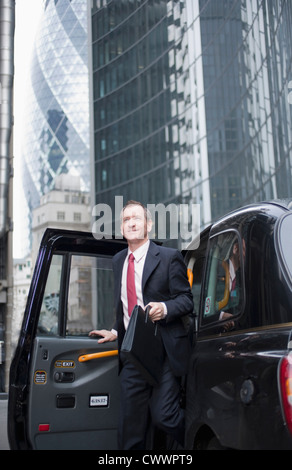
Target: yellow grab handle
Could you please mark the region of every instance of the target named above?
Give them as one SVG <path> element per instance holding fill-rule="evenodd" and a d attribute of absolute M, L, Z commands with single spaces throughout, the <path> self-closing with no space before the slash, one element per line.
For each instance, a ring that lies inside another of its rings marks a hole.
<path fill-rule="evenodd" d="M 229 278 L 230 276 L 229 271 L 229 267 L 227 262 L 226 261 L 222 261 L 222 265 L 224 269 L 225 273 L 225 285 L 224 296 L 222 300 L 218 302 L 218 310 L 222 310 L 228 303 L 230 294 L 229 289 Z"/>
<path fill-rule="evenodd" d="M 193 273 L 192 269 L 188 268 L 187 271 L 188 280 L 191 288 L 192 288 L 193 282 Z"/>
<path fill-rule="evenodd" d="M 79 356 L 78 361 L 83 363 L 91 360 L 101 358 L 114 356 L 118 355 L 118 350 L 111 350 L 109 351 L 108 351 L 93 353 Z"/>

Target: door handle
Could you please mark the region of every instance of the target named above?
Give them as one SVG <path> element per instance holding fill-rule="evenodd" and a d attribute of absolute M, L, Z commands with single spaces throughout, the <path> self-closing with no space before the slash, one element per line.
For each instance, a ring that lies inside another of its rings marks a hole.
<path fill-rule="evenodd" d="M 75 374 L 72 372 L 56 372 L 54 376 L 55 382 L 62 383 L 67 383 L 74 382 L 75 378 Z"/>
<path fill-rule="evenodd" d="M 82 363 L 85 362 L 95 359 L 101 358 L 114 356 L 118 355 L 118 350 L 111 350 L 107 351 L 101 352 L 87 354 L 79 356 L 78 361 Z"/>

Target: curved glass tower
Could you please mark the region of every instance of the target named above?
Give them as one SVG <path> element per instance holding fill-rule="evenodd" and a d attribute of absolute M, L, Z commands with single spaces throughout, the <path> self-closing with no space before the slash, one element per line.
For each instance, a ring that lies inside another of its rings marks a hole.
<path fill-rule="evenodd" d="M 35 42 L 28 88 L 22 153 L 23 159 L 23 184 L 28 206 L 30 211 L 38 205 L 41 196 L 54 188 L 56 177 L 62 173 L 78 174 L 81 178 L 81 190 L 89 191 L 90 187 L 89 126 L 89 95 L 88 62 L 87 2 L 83 0 L 45 0 L 44 5 L 44 10 Z"/>
<path fill-rule="evenodd" d="M 92 5 L 93 91 L 95 152 L 95 201 L 113 205 L 115 195 L 122 195 L 125 200 L 134 198 L 147 203 L 200 203 L 202 226 L 240 205 L 265 199 L 292 196 L 291 177 L 291 156 L 292 134 L 289 83 L 292 89 L 292 35 L 291 31 L 292 5 L 285 0 L 268 1 L 234 0 L 93 0 Z"/>

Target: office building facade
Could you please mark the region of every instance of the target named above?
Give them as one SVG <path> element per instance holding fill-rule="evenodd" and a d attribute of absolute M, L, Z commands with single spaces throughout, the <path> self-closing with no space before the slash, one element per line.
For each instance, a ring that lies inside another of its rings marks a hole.
<path fill-rule="evenodd" d="M 292 42 L 291 31 L 292 5 L 285 0 L 226 0 L 222 1 L 214 0 L 92 0 L 91 5 L 92 39 L 93 113 L 95 201 L 114 205 L 115 196 L 120 195 L 126 200 L 134 198 L 150 204 L 200 204 L 201 227 L 223 214 L 241 205 L 267 199 L 291 196 L 291 106 L 289 96 L 289 83 L 292 78 L 291 64 Z"/>

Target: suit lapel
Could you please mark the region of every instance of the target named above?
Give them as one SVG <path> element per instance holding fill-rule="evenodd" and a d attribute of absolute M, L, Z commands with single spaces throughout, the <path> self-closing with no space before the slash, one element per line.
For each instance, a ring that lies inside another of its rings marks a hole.
<path fill-rule="evenodd" d="M 144 288 L 148 280 L 152 273 L 160 262 L 160 252 L 158 246 L 154 242 L 150 241 L 149 249 L 146 256 L 142 278 L 142 292 L 144 292 Z M 126 248 L 116 260 L 116 265 L 115 267 L 117 279 L 117 288 L 116 301 L 118 302 L 121 297 L 121 284 L 123 267 L 127 254 L 127 250 Z"/>
<path fill-rule="evenodd" d="M 151 241 L 150 242 L 150 243 L 144 266 L 143 274 L 142 279 L 142 292 L 144 292 L 144 289 L 145 285 L 152 273 L 160 262 L 160 253 L 159 249 L 157 245 Z"/>
<path fill-rule="evenodd" d="M 117 281 L 116 287 L 117 285 L 116 299 L 117 306 L 121 298 L 121 285 L 122 277 L 123 267 L 128 251 L 128 249 L 125 249 L 121 254 L 116 261 L 116 265 L 115 269 L 117 274 L 116 273 L 117 279 L 116 277 Z"/>

